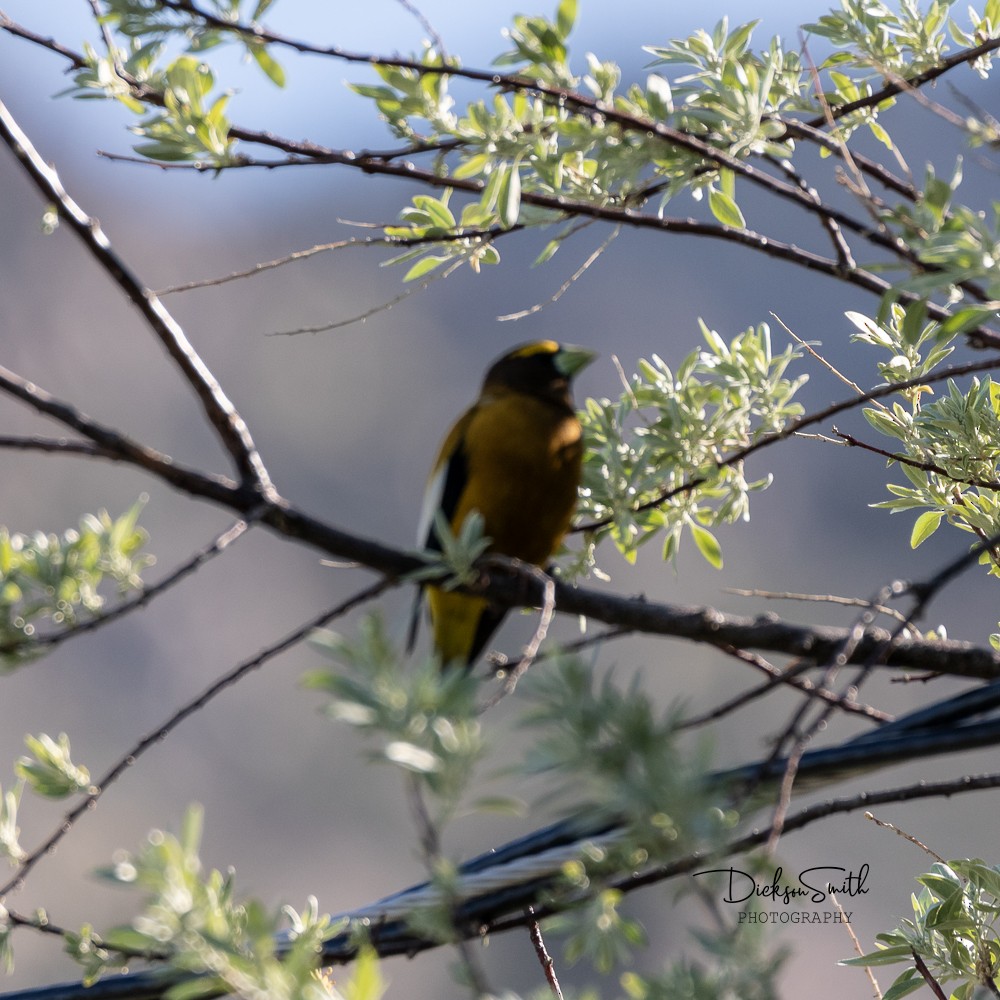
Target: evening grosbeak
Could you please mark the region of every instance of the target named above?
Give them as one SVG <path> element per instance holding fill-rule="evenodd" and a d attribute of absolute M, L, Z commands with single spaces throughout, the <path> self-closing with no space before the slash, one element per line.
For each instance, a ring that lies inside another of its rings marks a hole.
<path fill-rule="evenodd" d="M 581 427 L 574 410 L 570 387 L 572 377 L 595 358 L 594 351 L 546 340 L 518 346 L 493 363 L 487 372 L 478 398 L 450 429 L 429 477 L 417 540 L 425 549 L 442 551 L 435 527 L 435 515 L 439 511 L 455 535 L 471 511 L 478 511 L 484 520 L 483 532 L 491 541 L 488 551 L 543 567 L 557 548 L 569 526 L 576 505 L 583 449 Z M 435 647 L 443 663 L 471 667 L 508 610 L 484 598 L 429 585 L 425 587 Z"/>

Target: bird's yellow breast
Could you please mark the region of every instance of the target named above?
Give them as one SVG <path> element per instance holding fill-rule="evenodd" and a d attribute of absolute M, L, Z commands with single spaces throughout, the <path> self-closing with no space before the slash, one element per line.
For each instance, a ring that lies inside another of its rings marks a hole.
<path fill-rule="evenodd" d="M 456 530 L 470 511 L 477 510 L 484 516 L 484 533 L 493 539 L 492 551 L 540 565 L 546 562 L 558 546 L 569 525 L 575 508 L 582 455 L 581 428 L 576 416 L 549 402 L 520 393 L 499 391 L 479 400 L 464 429 L 462 447 L 467 465 L 467 480 L 451 522 Z"/>

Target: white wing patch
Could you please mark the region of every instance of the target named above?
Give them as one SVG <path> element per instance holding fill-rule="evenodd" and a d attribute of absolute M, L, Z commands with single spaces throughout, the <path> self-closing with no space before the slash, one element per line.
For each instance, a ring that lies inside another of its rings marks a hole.
<path fill-rule="evenodd" d="M 426 486 L 419 519 L 416 539 L 417 547 L 422 550 L 428 547 L 435 515 L 440 507 L 449 464 L 446 460 L 430 477 Z M 418 585 L 411 613 L 406 646 L 407 652 L 412 652 L 416 641 L 424 595 L 424 588 Z"/>
<path fill-rule="evenodd" d="M 421 549 L 427 548 L 429 542 L 435 514 L 440 508 L 449 466 L 449 461 L 443 461 L 428 480 L 425 491 L 418 524 L 416 542 Z"/>

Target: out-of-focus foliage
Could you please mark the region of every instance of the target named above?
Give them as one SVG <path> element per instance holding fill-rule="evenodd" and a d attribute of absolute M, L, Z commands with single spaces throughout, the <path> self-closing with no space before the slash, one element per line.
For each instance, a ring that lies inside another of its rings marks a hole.
<path fill-rule="evenodd" d="M 107 599 L 101 591 L 101 585 L 108 581 L 120 595 L 142 588 L 141 573 L 154 559 L 141 551 L 147 540 L 146 532 L 136 525 L 145 501 L 143 497 L 119 518 L 113 518 L 105 511 L 82 517 L 79 529 L 70 529 L 60 535 L 42 533 L 20 534 L 0 526 L 0 662 L 8 667 L 20 665 L 41 653 L 31 644 L 39 625 L 46 623 L 65 628 L 103 611 Z"/>

